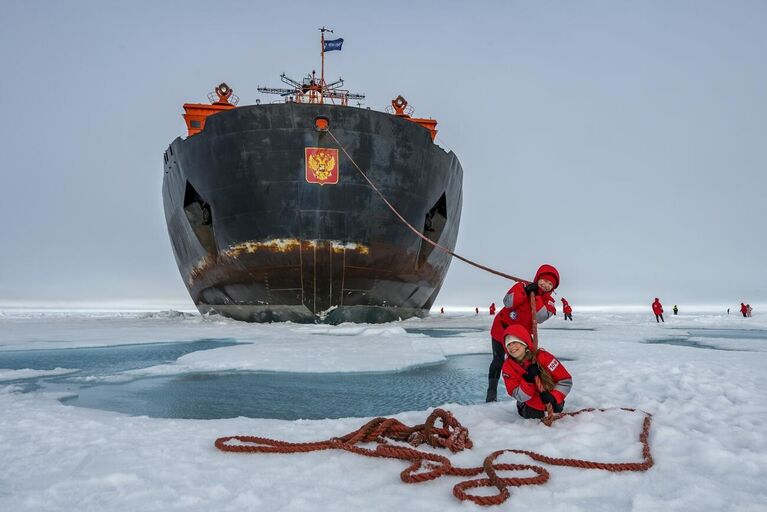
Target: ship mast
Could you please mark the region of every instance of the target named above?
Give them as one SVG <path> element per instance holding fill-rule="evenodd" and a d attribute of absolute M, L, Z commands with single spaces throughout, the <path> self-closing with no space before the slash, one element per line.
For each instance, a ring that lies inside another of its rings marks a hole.
<path fill-rule="evenodd" d="M 321 33 L 321 72 L 320 79 L 316 80 L 316 71 L 312 71 L 301 81 L 294 80 L 288 77 L 284 73 L 280 75 L 281 81 L 292 88 L 285 88 L 258 87 L 257 91 L 268 94 L 278 94 L 284 98 L 286 102 L 307 103 L 313 103 L 324 104 L 326 99 L 335 104 L 336 99 L 341 106 L 348 106 L 349 99 L 360 100 L 365 98 L 364 94 L 351 93 L 343 88 L 344 82 L 341 78 L 329 84 L 324 79 L 325 32 L 333 33 L 333 30 L 323 27 L 319 29 Z"/>
<path fill-rule="evenodd" d="M 323 26 L 323 27 L 319 29 L 321 33 L 321 84 L 325 87 L 324 72 L 324 62 L 325 44 L 324 33 L 326 32 L 333 33 L 333 30 L 327 29 Z"/>

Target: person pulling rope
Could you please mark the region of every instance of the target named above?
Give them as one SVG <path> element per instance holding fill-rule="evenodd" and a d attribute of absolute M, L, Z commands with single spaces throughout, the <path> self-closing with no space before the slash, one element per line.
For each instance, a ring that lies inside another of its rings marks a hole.
<path fill-rule="evenodd" d="M 531 351 L 537 352 L 539 344 L 537 324 L 545 321 L 556 314 L 555 303 L 551 295 L 560 284 L 560 275 L 555 267 L 546 263 L 540 266 L 533 279 L 526 284 L 519 282 L 513 285 L 507 292 L 503 299 L 503 306 L 494 318 L 490 332 L 493 357 L 488 372 L 488 385 L 486 397 L 486 402 L 493 402 L 497 400 L 497 386 L 501 376 L 502 370 L 507 354 L 505 339 L 505 331 L 512 326 L 517 326 L 523 328 L 525 332 L 525 337 L 531 337 Z M 539 383 L 539 391 L 543 391 Z"/>

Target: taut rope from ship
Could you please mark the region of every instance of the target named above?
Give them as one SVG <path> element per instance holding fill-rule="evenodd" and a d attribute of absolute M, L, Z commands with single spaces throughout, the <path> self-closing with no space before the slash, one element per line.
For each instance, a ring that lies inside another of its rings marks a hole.
<path fill-rule="evenodd" d="M 513 281 L 527 283 L 529 281 L 491 268 L 471 260 L 456 253 L 425 236 L 407 221 L 398 211 L 386 198 L 360 167 L 342 144 L 338 140 L 329 128 L 324 129 L 331 137 L 361 175 L 395 215 L 404 224 L 420 238 L 427 243 L 435 247 L 468 264 L 485 271 Z"/>
<path fill-rule="evenodd" d="M 604 470 L 612 472 L 645 471 L 654 465 L 649 443 L 649 433 L 652 415 L 646 412 L 639 440 L 642 445 L 642 462 L 609 463 L 568 458 L 555 458 L 528 450 L 510 449 L 494 451 L 484 459 L 482 466 L 464 468 L 453 466 L 449 458 L 440 454 L 414 449 L 424 443 L 435 448 L 448 448 L 453 454 L 473 447 L 468 430 L 448 411 L 436 408 L 427 418 L 424 424 L 409 427 L 395 418 L 375 418 L 356 430 L 340 437 L 335 437 L 322 441 L 303 443 L 295 443 L 254 436 L 233 436 L 217 438 L 214 445 L 221 451 L 241 453 L 300 453 L 336 449 L 371 457 L 397 459 L 410 462 L 409 466 L 399 474 L 403 483 L 419 483 L 437 479 L 445 475 L 465 477 L 474 477 L 484 473 L 486 477 L 462 480 L 453 487 L 453 496 L 462 501 L 470 501 L 483 506 L 503 504 L 510 496 L 509 487 L 545 484 L 550 478 L 550 472 L 540 465 L 499 463 L 495 460 L 504 453 L 525 455 L 536 461 L 550 465 Z M 500 477 L 498 471 L 533 471 L 537 476 L 525 477 Z M 497 494 L 487 496 L 472 494 L 467 490 L 480 487 L 496 487 Z M 557 413 L 552 421 L 568 416 L 574 416 L 582 413 L 608 410 L 590 408 L 568 413 Z M 375 449 L 363 448 L 359 444 L 377 442 Z M 414 447 L 392 444 L 386 440 L 406 442 Z M 621 408 L 633 413 L 634 409 Z M 436 425 L 437 420 L 441 421 L 441 427 Z M 240 444 L 229 444 L 232 440 Z"/>
<path fill-rule="evenodd" d="M 405 225 L 415 234 L 425 242 L 468 264 L 485 271 L 513 281 L 527 283 L 530 281 L 494 269 L 481 264 L 460 255 L 432 240 L 427 237 L 410 224 L 386 198 L 360 167 L 349 153 L 332 132 L 329 128 L 324 128 L 327 132 L 361 175 L 382 200 L 401 222 Z M 536 349 L 538 345 L 537 323 L 535 321 L 535 315 L 533 315 L 533 321 L 531 334 Z M 536 311 L 535 304 L 535 294 L 530 294 L 531 305 L 532 311 Z M 551 419 L 553 412 L 549 404 L 547 407 L 547 417 L 548 421 L 553 421 Z"/>

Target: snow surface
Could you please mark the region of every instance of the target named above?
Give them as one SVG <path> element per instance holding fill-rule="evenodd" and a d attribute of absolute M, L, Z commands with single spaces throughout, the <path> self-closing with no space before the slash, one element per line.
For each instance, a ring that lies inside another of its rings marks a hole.
<path fill-rule="evenodd" d="M 256 435 L 292 441 L 322 440 L 357 429 L 366 419 L 294 421 L 248 418 L 217 420 L 155 419 L 61 405 L 60 396 L 41 391 L 24 393 L 13 383 L 0 386 L 0 442 L 4 448 L 0 470 L 0 511 L 87 511 L 396 510 L 476 509 L 476 505 L 458 503 L 451 491 L 458 478 L 448 477 L 418 485 L 404 485 L 398 477 L 406 464 L 395 460 L 370 459 L 343 452 L 324 452 L 288 455 L 219 453 L 212 442 L 224 435 Z M 497 510 L 537 510 L 543 504 L 551 511 L 678 510 L 767 511 L 767 403 L 764 386 L 767 340 L 761 330 L 748 337 L 732 329 L 767 329 L 767 318 L 687 313 L 657 325 L 650 313 L 592 312 L 577 314 L 573 323 L 554 318 L 542 326 L 541 345 L 566 361 L 575 383 L 566 410 L 588 407 L 635 407 L 655 414 L 650 440 L 656 465 L 646 473 L 614 473 L 550 466 L 551 480 L 545 485 L 512 489 L 512 498 Z M 153 314 L 40 313 L 7 311 L 0 315 L 0 349 L 65 348 L 204 339 L 234 339 L 241 344 L 185 355 L 174 364 L 145 369 L 147 375 L 221 370 L 326 371 L 390 371 L 439 361 L 452 354 L 490 353 L 489 315 L 441 315 L 384 325 L 307 326 L 292 324 L 254 325 L 172 312 Z M 519 419 L 512 401 L 466 406 L 444 404 L 469 431 L 475 448 L 449 456 L 455 465 L 476 466 L 493 450 L 508 448 L 530 449 L 552 456 L 616 462 L 641 460 L 641 414 L 615 410 L 565 419 L 548 428 L 536 421 Z M 430 411 L 410 411 L 395 416 L 407 424 L 421 423 Z M 422 329 L 468 329 L 455 337 L 431 338 Z M 690 347 L 656 342 L 672 340 L 697 343 Z M 506 456 L 501 460 L 527 462 L 527 458 Z"/>

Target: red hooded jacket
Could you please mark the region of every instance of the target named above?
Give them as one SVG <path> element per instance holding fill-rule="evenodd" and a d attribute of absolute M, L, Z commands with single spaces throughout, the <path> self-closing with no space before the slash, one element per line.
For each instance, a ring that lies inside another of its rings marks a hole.
<path fill-rule="evenodd" d="M 508 394 L 517 400 L 526 404 L 530 407 L 541 411 L 546 408 L 540 397 L 540 393 L 535 384 L 526 381 L 522 378 L 527 369 L 534 362 L 525 360 L 519 363 L 509 354 L 502 368 L 502 375 Z M 572 387 L 572 377 L 562 363 L 547 351 L 539 349 L 536 356 L 539 367 L 546 370 L 552 378 L 555 386 L 550 392 L 558 404 L 562 404 Z M 528 332 L 521 325 L 512 325 L 504 331 L 503 336 L 512 335 L 525 342 L 532 351 L 532 340 Z"/>
<path fill-rule="evenodd" d="M 532 316 L 529 298 L 524 290 L 525 284 L 520 282 L 510 288 L 503 300 L 504 306 L 495 316 L 491 330 L 491 338 L 497 342 L 502 343 L 503 333 L 506 328 L 511 325 L 522 325 L 528 332 L 532 331 Z M 536 294 L 536 318 L 539 324 L 556 314 L 555 303 L 550 293 Z M 552 265 L 542 265 L 537 271 L 533 282 L 537 283 L 542 274 L 553 274 L 556 279 L 554 290 L 559 285 L 559 273 Z"/>
<path fill-rule="evenodd" d="M 654 314 L 657 315 L 661 315 L 663 312 L 663 308 L 658 298 L 656 298 L 654 302 L 652 304 L 652 309 Z"/>
<path fill-rule="evenodd" d="M 569 304 L 569 303 L 565 298 L 561 298 L 561 300 L 563 304 L 563 312 L 568 315 L 572 313 L 572 308 Z"/>

